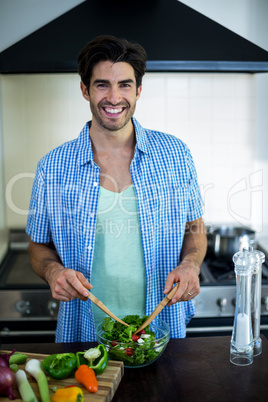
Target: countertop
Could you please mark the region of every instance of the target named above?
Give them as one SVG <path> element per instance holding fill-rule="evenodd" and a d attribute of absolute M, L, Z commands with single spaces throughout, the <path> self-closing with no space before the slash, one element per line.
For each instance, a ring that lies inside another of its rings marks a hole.
<path fill-rule="evenodd" d="M 172 339 L 161 357 L 154 363 L 146 367 L 138 369 L 125 368 L 125 373 L 112 402 L 156 402 L 160 401 L 175 402 L 208 402 L 212 401 L 223 402 L 267 401 L 268 387 L 268 340 L 262 335 L 263 347 L 263 353 L 254 359 L 253 364 L 243 367 L 234 365 L 229 361 L 230 349 L 230 336 L 220 337 L 203 337 L 179 339 Z M 14 348 L 19 351 L 50 354 L 60 352 L 84 350 L 96 345 L 92 343 L 71 343 L 61 344 L 5 344 L 1 345 L 1 350 L 10 350 Z"/>

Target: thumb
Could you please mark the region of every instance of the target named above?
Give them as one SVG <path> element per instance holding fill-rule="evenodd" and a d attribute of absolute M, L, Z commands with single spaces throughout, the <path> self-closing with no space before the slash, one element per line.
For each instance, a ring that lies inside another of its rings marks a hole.
<path fill-rule="evenodd" d="M 93 287 L 81 272 L 78 272 L 77 275 L 78 278 L 84 287 L 88 289 L 92 289 Z"/>
<path fill-rule="evenodd" d="M 173 287 L 174 282 L 171 278 L 167 278 L 164 289 L 164 292 L 162 293 L 166 294 L 170 292 Z"/>

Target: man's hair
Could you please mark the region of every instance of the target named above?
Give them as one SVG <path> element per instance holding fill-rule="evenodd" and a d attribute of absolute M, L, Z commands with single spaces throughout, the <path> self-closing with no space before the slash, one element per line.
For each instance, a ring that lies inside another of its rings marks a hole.
<path fill-rule="evenodd" d="M 123 39 L 108 35 L 103 35 L 98 37 L 87 43 L 85 47 L 81 51 L 78 57 L 78 72 L 84 85 L 89 89 L 90 81 L 92 75 L 92 71 L 95 65 L 101 61 L 110 61 L 114 63 L 119 62 L 127 62 L 133 67 L 136 80 L 137 89 L 141 85 L 143 76 L 146 68 L 146 53 L 143 47 L 137 43 L 133 43 Z"/>

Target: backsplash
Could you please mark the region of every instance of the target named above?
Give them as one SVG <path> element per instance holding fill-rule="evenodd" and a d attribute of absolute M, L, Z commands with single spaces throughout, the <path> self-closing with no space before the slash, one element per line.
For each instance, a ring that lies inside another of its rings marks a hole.
<path fill-rule="evenodd" d="M 183 73 L 147 73 L 144 78 L 142 95 L 137 105 L 135 116 L 143 126 L 173 134 L 186 142 L 192 152 L 196 165 L 201 189 L 205 203 L 205 213 L 204 218 L 206 223 L 231 223 L 248 225 L 261 232 L 261 195 L 263 179 L 261 169 L 256 170 L 255 151 L 256 109 L 256 79 L 254 75 L 247 74 Z M 48 151 L 64 142 L 77 137 L 85 122 L 91 119 L 89 106 L 80 93 L 80 78 L 75 74 L 32 74 L 27 75 L 1 75 L 2 99 L 2 118 L 4 165 L 4 183 L 7 198 L 6 217 L 8 228 L 25 227 L 33 177 L 38 160 Z"/>

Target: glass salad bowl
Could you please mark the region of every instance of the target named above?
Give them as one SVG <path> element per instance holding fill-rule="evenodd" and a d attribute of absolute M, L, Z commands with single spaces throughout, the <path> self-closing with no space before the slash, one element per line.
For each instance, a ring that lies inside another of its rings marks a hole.
<path fill-rule="evenodd" d="M 138 368 L 146 366 L 157 360 L 163 353 L 170 339 L 170 329 L 167 323 L 157 317 L 143 330 L 139 333 L 134 335 L 135 330 L 141 325 L 131 324 L 131 317 L 139 317 L 137 316 L 128 316 L 121 319 L 131 325 L 128 327 L 113 320 L 109 317 L 106 317 L 103 322 L 98 325 L 96 329 L 96 334 L 97 342 L 103 344 L 106 348 L 110 359 L 123 361 L 125 367 Z M 148 317 L 143 317 L 142 321 L 144 321 Z"/>

